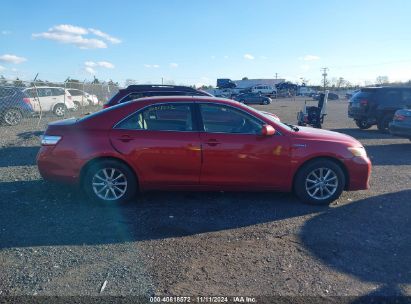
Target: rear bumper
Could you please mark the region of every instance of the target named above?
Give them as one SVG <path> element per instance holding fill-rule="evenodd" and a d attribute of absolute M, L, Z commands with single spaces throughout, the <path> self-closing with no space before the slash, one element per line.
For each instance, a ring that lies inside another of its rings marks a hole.
<path fill-rule="evenodd" d="M 76 159 L 68 158 L 63 160 L 62 157 L 57 157 L 53 155 L 54 146 L 42 146 L 39 151 L 37 157 L 37 164 L 39 172 L 43 179 L 58 182 L 69 184 L 79 184 L 80 180 L 79 172 L 80 172 L 82 167 L 83 161 Z"/>
<path fill-rule="evenodd" d="M 348 171 L 349 177 L 349 182 L 346 188 L 347 191 L 364 190 L 371 188 L 369 184 L 371 173 L 371 167 L 372 167 L 370 159 L 367 157 L 355 157 L 345 163 Z"/>
<path fill-rule="evenodd" d="M 389 130 L 391 134 L 397 136 L 411 139 L 411 126 L 401 126 L 394 123 L 390 123 L 389 126 Z"/>

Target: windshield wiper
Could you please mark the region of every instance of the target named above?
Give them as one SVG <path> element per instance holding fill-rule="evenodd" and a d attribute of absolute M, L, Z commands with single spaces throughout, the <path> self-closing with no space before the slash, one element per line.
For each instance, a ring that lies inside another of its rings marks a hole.
<path fill-rule="evenodd" d="M 298 127 L 291 124 L 285 123 L 283 123 L 292 129 L 293 131 L 298 132 L 299 130 L 299 128 Z"/>

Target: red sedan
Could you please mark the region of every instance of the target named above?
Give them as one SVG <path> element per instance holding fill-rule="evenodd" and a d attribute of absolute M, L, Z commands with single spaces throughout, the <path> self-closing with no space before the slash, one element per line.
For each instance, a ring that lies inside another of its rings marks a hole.
<path fill-rule="evenodd" d="M 338 198 L 343 190 L 368 189 L 371 164 L 361 143 L 349 136 L 331 131 L 287 125 L 271 116 L 234 101 L 209 97 L 194 97 L 174 96 L 145 98 L 111 107 L 78 120 L 72 119 L 51 123 L 43 136 L 37 162 L 40 173 L 46 179 L 80 185 L 92 199 L 107 203 L 116 203 L 129 200 L 137 190 L 177 190 L 292 191 L 304 202 L 315 204 L 327 204 Z"/>

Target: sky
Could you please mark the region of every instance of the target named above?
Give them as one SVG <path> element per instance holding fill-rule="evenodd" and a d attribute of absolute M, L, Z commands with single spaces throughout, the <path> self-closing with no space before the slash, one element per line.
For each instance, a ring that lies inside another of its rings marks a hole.
<path fill-rule="evenodd" d="M 165 83 L 205 85 L 215 85 L 217 78 L 272 78 L 276 77 L 298 82 L 303 78 L 310 84 L 319 84 L 321 80 L 321 68 L 327 67 L 329 79 L 342 77 L 352 83 L 362 85 L 375 82 L 377 76 L 388 76 L 390 81 L 408 81 L 411 77 L 411 1 L 347 0 L 343 1 L 251 0 L 223 0 L 193 1 L 176 0 L 114 1 L 27 1 L 3 1 L 0 13 L 0 76 L 32 80 L 38 72 L 40 80 L 63 81 L 68 77 L 81 80 L 92 80 L 94 76 L 105 81 L 110 79 L 124 83 L 128 78 L 140 83 Z"/>

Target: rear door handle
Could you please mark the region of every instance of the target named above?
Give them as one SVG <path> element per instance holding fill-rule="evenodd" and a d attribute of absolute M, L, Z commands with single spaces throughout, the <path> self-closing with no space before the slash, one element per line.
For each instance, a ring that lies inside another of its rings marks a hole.
<path fill-rule="evenodd" d="M 220 142 L 218 140 L 214 139 L 210 139 L 207 141 L 207 145 L 212 146 L 216 146 L 220 144 Z"/>
<path fill-rule="evenodd" d="M 128 135 L 124 135 L 120 137 L 119 140 L 123 142 L 128 142 L 134 139 L 130 136 Z"/>

